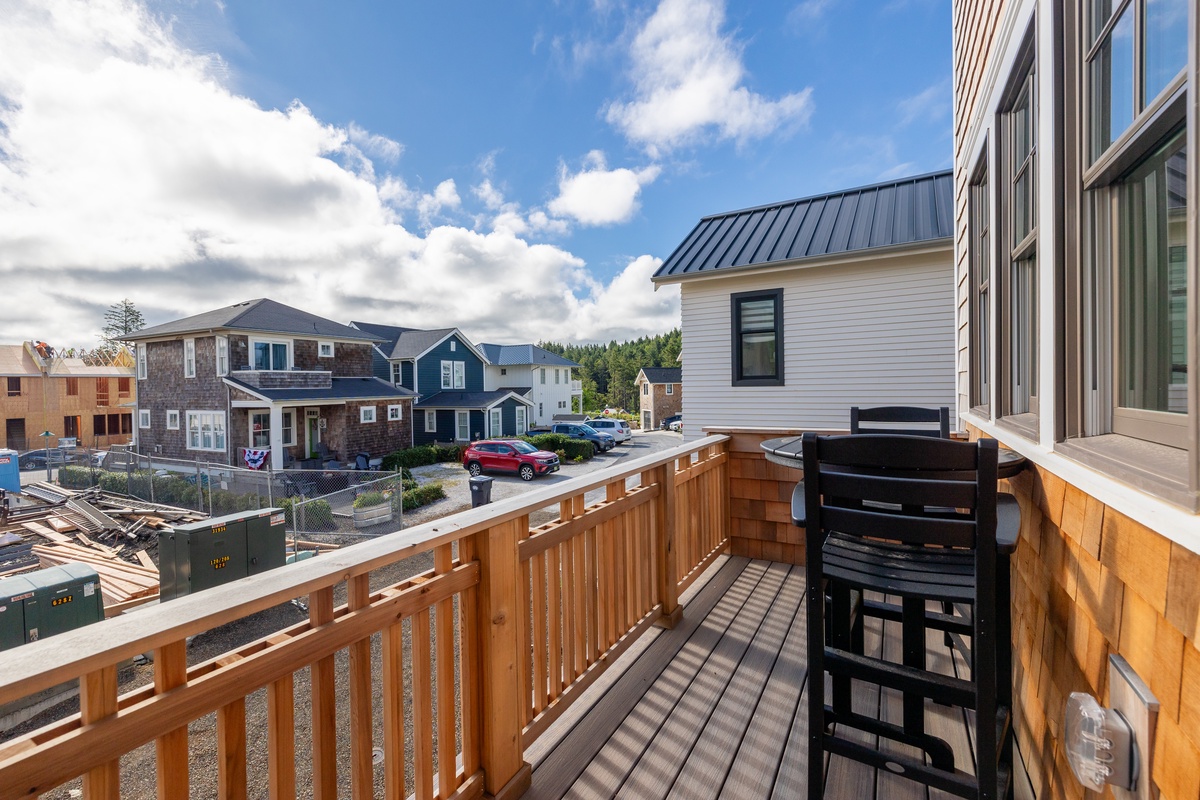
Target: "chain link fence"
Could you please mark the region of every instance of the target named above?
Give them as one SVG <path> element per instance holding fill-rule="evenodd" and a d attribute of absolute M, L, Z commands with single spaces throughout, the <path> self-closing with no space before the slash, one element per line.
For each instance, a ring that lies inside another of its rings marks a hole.
<path fill-rule="evenodd" d="M 354 481 L 342 488 L 310 496 L 300 493 L 281 503 L 287 515 L 289 529 L 298 535 L 307 536 L 332 533 L 366 536 L 384 535 L 401 529 L 405 502 L 405 491 L 416 487 L 416 481 L 403 479 L 400 473 L 377 473 L 356 473 L 363 476 L 373 476 L 370 480 Z"/>

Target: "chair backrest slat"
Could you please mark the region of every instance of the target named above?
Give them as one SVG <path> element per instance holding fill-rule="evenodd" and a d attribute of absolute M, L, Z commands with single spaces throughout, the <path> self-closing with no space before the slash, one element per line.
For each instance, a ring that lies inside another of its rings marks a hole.
<path fill-rule="evenodd" d="M 827 505 L 822 508 L 820 515 L 820 525 L 824 530 L 862 537 L 869 537 L 898 541 L 910 544 L 928 544 L 949 547 L 974 548 L 976 525 L 973 519 L 945 519 L 923 516 L 910 516 L 890 511 L 871 508 L 843 508 Z"/>
<path fill-rule="evenodd" d="M 927 470 L 945 473 L 956 471 L 974 472 L 978 466 L 974 447 L 962 442 L 894 434 L 858 435 L 822 437 L 819 459 L 825 464 L 847 465 L 862 469 L 889 469 L 913 471 Z"/>
<path fill-rule="evenodd" d="M 851 408 L 850 430 L 851 434 L 894 434 L 933 437 L 946 439 L 950 437 L 950 419 L 948 407 L 932 408 L 905 406 L 888 406 L 869 408 L 861 408 L 856 406 Z M 931 423 L 937 426 L 930 428 L 899 428 L 896 424 Z M 861 422 L 886 423 L 892 427 L 874 428 L 862 427 Z"/>
<path fill-rule="evenodd" d="M 867 474 L 828 471 L 820 475 L 820 489 L 829 504 L 835 499 L 860 500 L 921 506 L 946 506 L 957 508 L 973 509 L 976 502 L 974 474 L 969 481 L 931 479 L 920 477 L 912 477 L 913 473 L 907 471 L 904 477 L 894 477 L 889 474 Z"/>

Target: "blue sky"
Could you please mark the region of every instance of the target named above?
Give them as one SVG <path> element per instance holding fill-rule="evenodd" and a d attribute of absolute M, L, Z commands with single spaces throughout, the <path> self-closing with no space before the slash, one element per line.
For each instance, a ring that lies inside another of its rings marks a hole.
<path fill-rule="evenodd" d="M 73 345 L 93 342 L 105 307 L 130 296 L 152 323 L 264 294 L 328 317 L 420 326 L 456 325 L 479 340 L 609 340 L 660 332 L 678 324 L 678 290 L 653 291 L 647 278 L 703 215 L 944 168 L 951 164 L 950 8 L 948 0 L 758 2 L 727 4 L 714 0 L 464 3 L 211 2 L 207 0 L 96 0 L 85 7 L 56 0 L 46 3 L 11 2 L 0 36 L 0 221 L 0 279 L 17 290 L 12 314 L 0 316 L 0 341 L 40 338 Z"/>

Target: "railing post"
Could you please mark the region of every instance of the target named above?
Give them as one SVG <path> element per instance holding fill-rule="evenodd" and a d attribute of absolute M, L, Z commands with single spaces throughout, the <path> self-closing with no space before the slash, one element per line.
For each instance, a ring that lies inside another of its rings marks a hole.
<path fill-rule="evenodd" d="M 187 799 L 189 790 L 188 730 L 186 725 L 156 739 L 157 783 L 157 796 L 160 800 Z M 161 694 L 187 683 L 186 641 L 179 640 L 155 649 L 154 685 L 156 694 Z"/>
<path fill-rule="evenodd" d="M 529 701 L 524 695 L 520 625 L 523 614 L 520 586 L 520 569 L 518 549 L 521 522 L 526 517 L 486 529 L 475 535 L 475 555 L 479 562 L 480 580 L 477 593 L 479 654 L 480 664 L 482 743 L 481 754 L 485 792 L 498 800 L 519 798 L 531 784 L 531 766 L 524 761 L 521 740 L 522 704 Z"/>
<path fill-rule="evenodd" d="M 676 518 L 675 511 L 675 462 L 669 461 L 656 470 L 655 480 L 661 489 L 655 504 L 655 541 L 657 572 L 656 581 L 658 598 L 662 608 L 662 617 L 654 624 L 672 630 L 682 618 L 682 609 L 678 601 L 678 589 L 676 577 L 678 573 L 675 545 Z"/>
<path fill-rule="evenodd" d="M 80 679 L 80 697 L 81 721 L 86 725 L 116 714 L 118 705 L 117 665 L 108 665 L 87 674 Z M 119 761 L 115 760 L 89 770 L 83 777 L 83 795 L 86 800 L 120 800 Z"/>

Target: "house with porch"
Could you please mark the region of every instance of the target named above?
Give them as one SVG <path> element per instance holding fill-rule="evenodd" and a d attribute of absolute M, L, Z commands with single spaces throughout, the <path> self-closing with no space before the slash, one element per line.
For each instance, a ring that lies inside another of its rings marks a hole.
<path fill-rule="evenodd" d="M 582 409 L 582 382 L 573 378 L 573 370 L 580 368 L 578 363 L 533 344 L 505 345 L 484 343 L 480 347 L 487 359 L 484 372 L 485 390 L 494 391 L 506 388 L 521 393 L 533 403 L 530 425 L 551 425 L 557 415 L 571 414 L 577 405 Z"/>
<path fill-rule="evenodd" d="M 350 461 L 361 451 L 375 457 L 412 445 L 412 391 L 374 377 L 371 371 L 374 335 L 268 299 L 256 299 L 143 329 L 125 337 L 136 346 L 136 440 L 140 453 L 244 466 L 246 450 L 269 450 L 269 463 L 274 470 L 303 462 L 318 467 L 330 460 Z"/>
<path fill-rule="evenodd" d="M 528 396 L 528 388 L 485 388 L 486 354 L 456 328 L 416 329 L 352 320 L 351 327 L 377 337 L 372 354 L 374 375 L 415 394 L 413 431 L 414 443 L 462 442 L 491 437 L 523 434 L 529 427 L 531 413 L 536 406 Z"/>
<path fill-rule="evenodd" d="M 683 400 L 686 438 L 698 438 L 710 426 L 844 429 L 852 405 L 953 406 L 955 398 L 953 226 L 953 179 L 949 170 L 704 217 L 653 275 L 655 285 L 680 285 L 683 348 L 689 354 L 681 369 L 689 390 Z"/>
<path fill-rule="evenodd" d="M 65 357 L 44 343 L 26 342 L 19 345 L 0 345 L 0 419 L 4 420 L 0 434 L 0 449 L 26 450 L 58 446 L 61 440 L 73 440 L 80 446 L 102 448 L 131 441 L 133 434 L 133 405 L 136 399 L 132 363 L 124 352 L 92 358 Z M 54 434 L 53 438 L 39 436 L 44 430 Z"/>
<path fill-rule="evenodd" d="M 635 383 L 636 390 L 640 403 L 641 425 L 642 430 L 657 430 L 663 420 L 682 411 L 682 367 L 644 367 L 639 370 Z"/>

